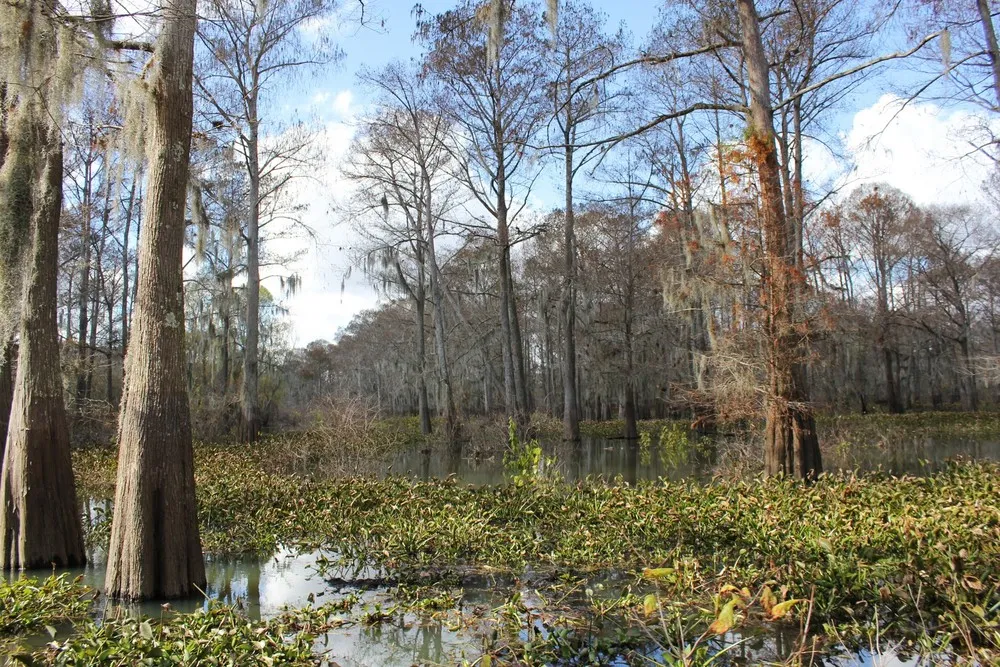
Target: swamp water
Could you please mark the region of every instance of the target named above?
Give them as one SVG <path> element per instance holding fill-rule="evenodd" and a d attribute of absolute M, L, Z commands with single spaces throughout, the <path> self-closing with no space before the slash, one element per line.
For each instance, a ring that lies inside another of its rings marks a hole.
<path fill-rule="evenodd" d="M 693 438 L 683 446 L 662 446 L 655 437 L 645 453 L 638 442 L 611 438 L 584 437 L 579 444 L 545 440 L 540 443 L 545 456 L 552 458 L 554 471 L 565 481 L 574 482 L 590 477 L 633 484 L 640 481 L 699 479 L 708 480 L 716 472 L 721 450 L 727 446 L 726 438 Z M 921 475 L 939 470 L 953 459 L 1000 460 L 1000 440 L 947 439 L 924 437 L 905 437 L 888 444 L 863 447 L 834 444 L 824 452 L 824 465 L 829 472 L 870 472 L 878 470 L 893 475 Z M 440 479 L 453 475 L 463 482 L 480 485 L 504 483 L 506 472 L 502 452 L 467 452 L 461 449 L 454 451 L 417 446 L 405 450 L 396 456 L 386 470 L 387 474 L 411 476 L 421 480 Z"/>
<path fill-rule="evenodd" d="M 424 614 L 392 610 L 398 599 L 392 594 L 394 584 L 371 577 L 373 573 L 359 573 L 327 566 L 328 553 L 280 550 L 268 559 L 206 559 L 207 585 L 204 598 L 171 602 L 169 612 L 158 601 L 126 606 L 124 612 L 156 618 L 175 612 L 191 612 L 217 601 L 238 606 L 252 619 L 275 617 L 284 609 L 333 603 L 350 596 L 358 596 L 354 612 L 344 612 L 345 624 L 320 635 L 313 648 L 327 666 L 404 667 L 412 665 L 459 665 L 466 661 L 473 664 L 479 657 L 493 621 L 468 622 L 487 617 L 517 592 L 527 610 L 520 635 L 523 642 L 533 632 L 547 637 L 553 614 L 542 609 L 541 600 L 530 585 L 530 571 L 524 575 L 525 584 L 511 578 L 473 577 L 462 581 L 453 610 Z M 798 627 L 776 625 L 765 628 L 747 628 L 744 634 L 731 632 L 713 642 L 712 649 L 720 653 L 713 666 L 778 664 L 792 656 L 799 645 Z M 898 656 L 891 647 L 881 647 L 879 651 L 837 649 L 811 662 L 817 667 L 911 667 L 942 664 Z M 92 553 L 87 567 L 60 571 L 98 590 L 103 586 L 105 570 L 102 553 Z M 611 656 L 603 657 L 601 664 L 617 665 L 640 664 L 658 665 L 667 662 L 663 650 L 651 640 L 646 648 L 633 652 L 633 662 Z M 633 578 L 616 572 L 582 584 L 598 589 L 597 597 L 610 598 L 618 595 Z M 48 633 L 25 637 L 21 649 L 39 649 L 51 640 Z M 365 624 L 362 610 L 386 612 L 387 619 L 379 623 Z M 96 605 L 95 616 L 124 611 L 111 609 L 103 596 Z M 72 632 L 72 626 L 58 627 L 55 639 L 63 642 Z M 585 665 L 587 661 L 571 660 L 557 664 Z"/>
<path fill-rule="evenodd" d="M 485 621 L 517 592 L 528 611 L 523 620 L 522 641 L 533 631 L 545 635 L 553 625 L 541 622 L 545 613 L 537 601 L 529 571 L 516 578 L 470 577 L 457 583 L 452 609 L 424 614 L 405 609 L 393 592 L 394 584 L 375 573 L 329 566 L 331 554 L 320 551 L 299 552 L 283 549 L 266 559 L 206 559 L 207 585 L 204 598 L 171 602 L 172 611 L 187 612 L 209 605 L 209 599 L 240 606 L 252 618 L 270 618 L 285 609 L 327 604 L 356 595 L 353 611 L 344 611 L 345 624 L 320 636 L 314 648 L 330 665 L 402 666 L 418 664 L 453 665 L 479 658 L 493 621 Z M 694 441 L 681 451 L 654 443 L 645 449 L 624 440 L 589 438 L 578 446 L 543 442 L 543 449 L 561 477 L 569 482 L 592 477 L 629 483 L 645 480 L 711 477 L 717 462 L 719 446 L 708 440 Z M 941 468 L 951 458 L 1000 459 L 1000 442 L 936 440 L 921 438 L 866 450 L 836 446 L 827 456 L 828 469 L 882 470 L 894 474 L 922 474 Z M 453 475 L 470 484 L 492 484 L 504 481 L 502 453 L 487 457 L 453 451 L 415 448 L 398 455 L 386 472 L 426 479 Z M 714 647 L 723 652 L 713 664 L 726 665 L 775 664 L 788 658 L 798 645 L 798 627 L 777 625 L 726 634 Z M 836 650 L 810 664 L 844 667 L 892 667 L 943 663 L 902 656 L 883 644 L 878 650 Z M 105 575 L 103 553 L 91 553 L 88 567 L 64 572 L 100 590 Z M 626 573 L 611 573 L 581 585 L 602 589 L 602 596 L 615 597 L 636 580 Z M 156 618 L 170 612 L 155 602 L 130 607 L 128 611 Z M 101 521 L 110 510 L 106 503 L 90 503 L 84 513 L 89 520 Z M 646 664 L 662 664 L 666 658 L 652 641 L 643 652 Z M 26 646 L 38 648 L 50 640 L 48 634 L 26 638 Z M 112 611 L 102 597 L 95 611 L 98 619 Z M 382 622 L 364 623 L 365 613 L 385 613 Z M 60 628 L 56 639 L 65 639 L 71 628 Z M 610 656 L 604 664 L 627 664 Z M 564 664 L 587 664 L 575 659 Z M 47 572 L 25 576 L 47 576 Z"/>

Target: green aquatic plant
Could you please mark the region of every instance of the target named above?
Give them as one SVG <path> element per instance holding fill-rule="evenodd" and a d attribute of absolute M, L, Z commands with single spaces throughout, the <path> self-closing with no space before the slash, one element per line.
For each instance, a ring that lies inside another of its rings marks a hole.
<path fill-rule="evenodd" d="M 133 616 L 126 613 L 112 615 L 99 623 L 88 621 L 78 626 L 75 633 L 63 641 L 55 641 L 34 655 L 22 655 L 17 658 L 29 665 L 128 667 L 141 664 L 160 665 L 234 665 L 301 666 L 318 664 L 313 652 L 314 632 L 321 630 L 324 610 L 283 615 L 267 621 L 252 621 L 234 607 L 212 603 L 207 609 L 187 614 L 166 613 L 160 620 Z"/>
<path fill-rule="evenodd" d="M 196 449 L 199 515 L 205 549 L 214 554 L 253 553 L 268 555 L 279 545 L 325 549 L 353 567 L 372 567 L 391 574 L 396 585 L 432 585 L 452 572 L 491 571 L 516 575 L 526 568 L 557 573 L 611 570 L 657 573 L 652 582 L 662 598 L 705 604 L 707 592 L 727 583 L 756 592 L 769 584 L 778 598 L 784 585 L 787 599 L 811 598 L 814 623 L 839 623 L 880 610 L 882 621 L 927 628 L 928 634 L 953 633 L 957 642 L 980 648 L 991 644 L 1000 603 L 1000 505 L 1000 466 L 993 463 L 958 463 L 923 477 L 825 475 L 809 486 L 785 479 L 736 478 L 706 482 L 644 482 L 619 488 L 595 481 L 508 484 L 474 487 L 451 480 L 420 482 L 399 478 L 316 481 L 271 472 L 266 447 L 200 445 Z M 112 450 L 78 456 L 76 470 L 83 494 L 103 487 L 87 480 L 100 479 L 115 465 Z"/>
<path fill-rule="evenodd" d="M 538 441 L 534 439 L 528 440 L 519 438 L 516 421 L 511 417 L 508 424 L 508 446 L 503 459 L 504 467 L 511 482 L 517 486 L 522 486 L 545 481 L 556 481 L 558 477 L 555 469 L 556 457 L 546 457 Z"/>
<path fill-rule="evenodd" d="M 97 591 L 83 585 L 80 578 L 71 579 L 66 574 L 39 579 L 23 577 L 12 580 L 0 580 L 0 635 L 20 634 L 85 618 L 92 606 Z"/>
<path fill-rule="evenodd" d="M 689 430 L 686 425 L 677 422 L 662 426 L 659 436 L 659 448 L 661 461 L 666 468 L 676 468 L 687 460 L 691 447 L 689 436 Z"/>
<path fill-rule="evenodd" d="M 648 466 L 651 461 L 651 457 L 652 437 L 650 431 L 641 431 L 639 435 L 639 458 L 641 466 Z"/>

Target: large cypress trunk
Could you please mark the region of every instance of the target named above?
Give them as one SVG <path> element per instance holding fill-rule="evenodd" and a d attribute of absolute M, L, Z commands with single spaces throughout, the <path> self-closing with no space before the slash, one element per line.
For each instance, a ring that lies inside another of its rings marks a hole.
<path fill-rule="evenodd" d="M 53 566 L 78 566 L 86 562 L 74 481 L 60 369 L 57 322 L 56 275 L 63 167 L 59 133 L 55 130 L 31 124 L 29 131 L 35 139 L 37 156 L 42 157 L 29 210 L 31 244 L 23 295 L 18 364 L 0 484 L 3 509 L 0 513 L 0 560 L 4 569 L 30 569 Z"/>
<path fill-rule="evenodd" d="M 780 169 L 777 156 L 767 59 L 763 45 L 754 0 L 737 0 L 750 93 L 750 148 L 759 174 L 765 262 L 764 295 L 767 313 L 766 331 L 768 352 L 769 381 L 766 411 L 765 442 L 765 470 L 768 475 L 784 474 L 802 478 L 813 478 L 821 472 L 821 459 L 814 418 L 809 400 L 801 354 L 801 336 L 794 318 L 796 298 L 801 289 L 801 273 L 796 267 L 798 251 L 794 227 L 786 218 L 781 189 Z"/>
<path fill-rule="evenodd" d="M 143 217 L 145 221 L 140 237 L 137 287 L 119 425 L 119 466 L 105 592 L 112 597 L 132 600 L 188 596 L 205 585 L 205 570 L 198 532 L 189 405 L 185 380 L 184 324 L 182 265 L 192 114 L 192 71 L 196 0 L 179 0 L 163 5 L 164 24 L 156 49 L 156 67 L 151 79 L 154 101 L 150 127 L 148 185 Z"/>

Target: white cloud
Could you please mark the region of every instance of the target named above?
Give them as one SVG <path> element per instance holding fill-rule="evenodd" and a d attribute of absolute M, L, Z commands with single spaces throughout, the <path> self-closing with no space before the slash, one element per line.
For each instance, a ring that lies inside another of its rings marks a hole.
<path fill-rule="evenodd" d="M 918 205 L 968 203 L 982 200 L 981 186 L 993 167 L 992 161 L 974 148 L 982 143 L 988 126 L 1000 131 L 1000 123 L 979 110 L 948 110 L 932 103 L 912 102 L 908 104 L 894 95 L 884 95 L 874 105 L 856 112 L 852 125 L 841 137 L 852 163 L 840 181 L 849 191 L 857 184 L 877 181 L 886 182 L 911 196 Z"/>
<path fill-rule="evenodd" d="M 275 240 L 270 248 L 279 253 L 305 252 L 293 268 L 303 278 L 300 290 L 295 294 L 282 300 L 293 326 L 293 345 L 303 346 L 316 339 L 333 340 L 338 329 L 348 324 L 355 314 L 376 304 L 377 297 L 374 291 L 355 270 L 346 281 L 350 263 L 348 252 L 355 241 L 349 226 L 337 219 L 337 208 L 351 196 L 352 184 L 340 175 L 341 165 L 353 139 L 354 129 L 350 124 L 353 114 L 353 94 L 347 89 L 334 95 L 326 94 L 327 107 L 336 111 L 340 119 L 326 123 L 315 139 L 324 160 L 307 178 L 297 180 L 292 187 L 296 200 L 307 207 L 301 219 L 311 231 L 312 239 L 299 234 L 294 238 Z M 279 294 L 279 279 L 273 278 L 264 283 L 275 294 Z"/>
<path fill-rule="evenodd" d="M 349 119 L 352 115 L 352 106 L 354 98 L 352 91 L 349 89 L 340 92 L 336 95 L 331 105 L 332 110 L 339 114 L 344 119 Z"/>

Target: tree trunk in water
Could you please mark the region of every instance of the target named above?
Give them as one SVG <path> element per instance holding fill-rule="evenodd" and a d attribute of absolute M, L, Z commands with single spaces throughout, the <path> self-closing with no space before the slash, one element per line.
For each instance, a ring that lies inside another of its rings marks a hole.
<path fill-rule="evenodd" d="M 512 347 L 512 326 L 510 316 L 511 311 L 509 287 L 511 283 L 507 278 L 510 271 L 510 254 L 508 233 L 504 211 L 503 215 L 498 214 L 498 238 L 500 266 L 500 302 L 499 306 L 500 322 L 500 332 L 503 368 L 504 386 L 504 400 L 507 418 L 514 418 L 519 417 L 519 408 L 515 383 L 515 363 Z"/>
<path fill-rule="evenodd" d="M 37 139 L 37 155 L 42 159 L 30 208 L 23 213 L 31 219 L 31 246 L 23 297 L 18 365 L 0 485 L 3 510 L 0 514 L 0 560 L 4 569 L 21 569 L 80 566 L 86 562 L 80 517 L 78 512 L 63 394 L 58 341 L 57 298 L 58 233 L 60 216 L 63 167 L 59 132 L 33 124 Z"/>
<path fill-rule="evenodd" d="M 206 585 L 205 569 L 198 532 L 189 405 L 185 382 L 184 321 L 182 259 L 192 120 L 192 75 L 196 0 L 179 0 L 163 5 L 164 23 L 154 55 L 156 66 L 152 74 L 153 116 L 150 126 L 148 188 L 144 203 L 146 224 L 140 239 L 137 290 L 119 425 L 119 465 L 105 591 L 111 597 L 132 600 L 188 596 Z"/>
<path fill-rule="evenodd" d="M 977 378 L 968 337 L 964 337 L 960 343 L 960 347 L 962 356 L 961 383 L 961 392 L 963 408 L 969 411 L 977 411 L 979 407 L 978 396 Z"/>
<path fill-rule="evenodd" d="M 444 309 L 444 289 L 442 282 L 440 269 L 437 263 L 432 212 L 429 202 L 426 213 L 428 222 L 428 249 L 431 272 L 431 289 L 434 323 L 435 349 L 440 377 L 445 393 L 443 404 L 446 436 L 448 440 L 453 441 L 458 437 L 458 426 L 456 408 L 450 368 L 447 354 L 446 339 L 446 317 Z"/>
<path fill-rule="evenodd" d="M 743 49 L 749 78 L 751 135 L 750 148 L 759 172 L 762 222 L 765 239 L 765 290 L 769 355 L 769 389 L 767 399 L 765 437 L 765 470 L 768 475 L 786 474 L 801 478 L 813 478 L 821 472 L 821 458 L 813 413 L 809 404 L 800 352 L 800 335 L 794 323 L 794 306 L 801 274 L 796 269 L 795 233 L 786 219 L 783 205 L 775 140 L 767 59 L 763 45 L 754 0 L 737 0 L 743 39 Z"/>
<path fill-rule="evenodd" d="M 519 414 L 526 420 L 531 408 L 529 400 L 523 341 L 517 308 L 516 295 L 513 279 L 511 262 L 508 254 L 507 271 L 508 291 L 508 301 L 511 336 L 510 344 L 513 356 L 516 402 Z"/>
<path fill-rule="evenodd" d="M 638 439 L 637 420 L 635 396 L 635 390 L 630 380 L 625 389 L 624 414 L 624 436 L 627 440 L 632 441 Z"/>
<path fill-rule="evenodd" d="M 565 440 L 574 441 L 580 440 L 579 416 L 579 405 L 575 379 L 576 373 L 575 317 L 576 307 L 575 278 L 576 269 L 575 260 L 575 215 L 573 205 L 573 149 L 567 140 L 565 163 L 566 208 L 565 213 L 564 248 L 563 315 L 564 325 L 563 374 L 564 398 L 563 421 L 563 436 Z"/>

